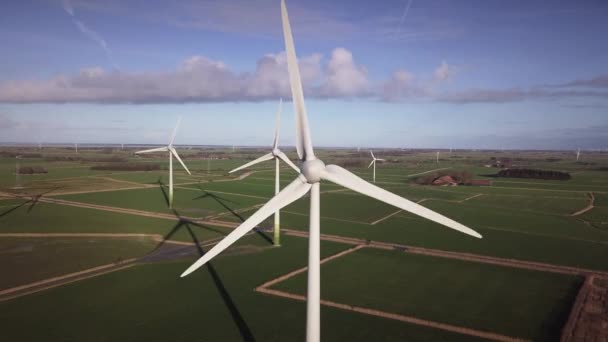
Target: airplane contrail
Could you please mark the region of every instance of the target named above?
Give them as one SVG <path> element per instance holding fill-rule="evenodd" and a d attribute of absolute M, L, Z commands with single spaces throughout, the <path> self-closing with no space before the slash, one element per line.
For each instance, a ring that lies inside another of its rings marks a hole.
<path fill-rule="evenodd" d="M 118 68 L 112 56 L 112 53 L 108 46 L 106 42 L 100 34 L 86 26 L 84 23 L 76 18 L 74 10 L 69 0 L 63 0 L 62 3 L 64 11 L 71 17 L 74 24 L 82 34 L 83 34 L 102 48 L 106 54 L 107 58 L 114 69 L 118 69 Z"/>
<path fill-rule="evenodd" d="M 413 0 L 409 0 L 406 6 L 403 14 L 400 20 L 397 30 L 396 34 L 400 33 L 401 28 L 408 13 Z"/>

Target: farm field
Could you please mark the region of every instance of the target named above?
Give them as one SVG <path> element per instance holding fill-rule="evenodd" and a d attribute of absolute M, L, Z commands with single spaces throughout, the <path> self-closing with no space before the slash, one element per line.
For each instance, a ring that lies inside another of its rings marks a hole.
<path fill-rule="evenodd" d="M 322 265 L 322 276 L 325 281 L 322 286 L 322 298 L 331 301 L 405 315 L 477 329 L 491 331 L 518 338 L 540 341 L 552 341 L 559 337 L 559 329 L 567 318 L 570 306 L 582 282 L 582 278 L 571 276 L 489 266 L 454 260 L 416 255 L 408 255 L 401 252 L 365 248 Z M 302 273 L 274 286 L 280 290 L 300 294 L 306 294 L 306 276 Z"/>
<path fill-rule="evenodd" d="M 15 158 L 0 157 L 0 269 L 7 275 L 0 288 L 8 288 L 135 257 L 128 268 L 71 280 L 0 302 L 0 319 L 6 323 L 6 336 L 25 341 L 71 339 L 88 341 L 93 330 L 97 340 L 121 340 L 300 341 L 304 335 L 305 303 L 296 297 L 305 293 L 306 272 L 300 270 L 307 263 L 308 197 L 303 198 L 281 209 L 282 247 L 272 247 L 272 215 L 259 228 L 213 261 L 212 266 L 183 279 L 178 277 L 198 253 L 194 241 L 205 251 L 274 196 L 274 170 L 272 162 L 233 174 L 227 172 L 261 154 L 259 149 L 228 150 L 219 148 L 208 152 L 224 159 L 201 160 L 200 149 L 179 150 L 193 176 L 177 168 L 174 177 L 174 209 L 168 208 L 168 160 L 159 156 L 134 158 L 131 150 L 104 152 L 90 148 L 79 154 L 57 147 L 41 152 L 39 157 L 21 158 L 21 166 L 42 166 L 49 172 L 41 175 L 15 175 Z M 377 165 L 375 184 L 467 225 L 483 235 L 483 240 L 474 239 L 328 182 L 321 184 L 321 211 L 322 257 L 347 253 L 322 265 L 322 298 L 345 306 L 322 305 L 322 333 L 324 341 L 467 341 L 518 338 L 531 341 L 557 341 L 573 307 L 574 300 L 585 279 L 608 276 L 608 174 L 600 169 L 608 165 L 608 153 L 590 154 L 586 163 L 575 163 L 565 152 L 487 151 L 443 151 L 438 165 L 433 151 L 374 150 L 375 155 L 388 161 Z M 543 168 L 568 172 L 572 178 L 566 181 L 494 177 L 499 169 L 483 167 L 494 158 L 511 157 L 518 167 Z M 370 181 L 368 153 L 349 150 L 319 150 L 318 154 L 326 163 L 349 164 L 348 169 Z M 473 179 L 490 180 L 489 186 L 436 186 L 420 184 L 419 180 L 448 172 L 469 173 Z M 91 170 L 92 166 L 113 164 L 96 161 L 114 157 L 132 163 L 159 164 L 161 169 L 150 171 Z M 349 305 L 409 317 L 403 320 L 347 309 Z M 282 189 L 297 176 L 283 164 L 280 183 Z M 262 292 L 260 287 L 296 295 L 293 299 Z M 293 277 L 267 287 L 261 286 L 286 274 L 298 271 Z M 34 307 L 59 307 L 58 312 L 35 311 Z M 35 153 L 20 147 L 18 153 Z"/>
<path fill-rule="evenodd" d="M 34 282 L 60 275 L 76 272 L 89 268 L 141 256 L 150 251 L 156 244 L 152 239 L 144 237 L 127 240 L 119 239 L 92 237 L 74 238 L 47 237 L 43 238 L 0 238 L 0 256 L 2 260 L 0 264 L 0 272 L 11 277 L 4 276 L 0 280 L 0 290 Z"/>

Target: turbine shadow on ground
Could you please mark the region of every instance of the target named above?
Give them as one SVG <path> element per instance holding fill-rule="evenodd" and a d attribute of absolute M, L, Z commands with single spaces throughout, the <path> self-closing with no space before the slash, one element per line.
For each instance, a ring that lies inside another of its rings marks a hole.
<path fill-rule="evenodd" d="M 5 211 L 1 213 L 0 212 L 0 217 L 2 217 L 28 204 L 30 204 L 27 210 L 28 215 L 38 203 L 41 197 L 45 195 L 61 188 L 62 187 L 57 187 L 42 193 L 33 195 L 32 195 L 31 199 L 25 201 L 12 207 Z"/>
<path fill-rule="evenodd" d="M 194 198 L 193 200 L 196 200 L 209 197 L 214 200 L 230 213 L 239 219 L 241 223 L 245 221 L 245 218 L 243 217 L 229 206 L 225 203 L 227 202 L 236 203 L 233 201 L 214 194 L 203 189 L 199 185 L 199 189 L 204 193 L 199 196 Z M 257 234 L 270 244 L 273 244 L 273 240 L 269 237 L 263 232 L 258 229 L 253 229 Z"/>
<path fill-rule="evenodd" d="M 218 273 L 211 263 L 207 264 L 207 269 L 213 281 L 213 282 L 226 306 L 229 311 L 232 318 L 238 329 L 243 341 L 249 342 L 256 341 L 249 327 L 237 307 L 234 301 L 224 285 Z M 193 226 L 213 231 L 226 236 L 225 232 L 211 228 L 201 224 L 196 223 L 186 219 L 182 218 L 176 210 L 172 210 L 178 221 L 176 224 L 163 239 L 154 249 L 151 253 L 147 254 L 150 256 L 161 248 L 165 243 L 168 240 L 184 226 L 190 236 L 198 253 L 199 257 L 205 254 L 205 251 L 202 246 L 200 241 L 192 229 Z"/>

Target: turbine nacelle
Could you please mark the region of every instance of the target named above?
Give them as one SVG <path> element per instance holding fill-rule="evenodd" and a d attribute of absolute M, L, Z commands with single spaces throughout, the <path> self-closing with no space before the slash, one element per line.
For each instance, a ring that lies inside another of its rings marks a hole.
<path fill-rule="evenodd" d="M 318 159 L 314 159 L 312 160 L 308 160 L 304 162 L 301 166 L 301 173 L 309 184 L 319 183 L 323 176 L 326 168 L 325 164 L 322 160 Z"/>

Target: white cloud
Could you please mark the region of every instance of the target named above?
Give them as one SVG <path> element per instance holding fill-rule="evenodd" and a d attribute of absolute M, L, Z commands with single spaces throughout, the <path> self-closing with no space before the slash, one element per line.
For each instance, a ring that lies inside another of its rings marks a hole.
<path fill-rule="evenodd" d="M 369 94 L 370 83 L 367 77 L 367 72 L 365 68 L 355 64 L 353 57 L 351 52 L 343 48 L 335 48 L 326 67 L 326 78 L 320 88 L 320 95 L 329 97 L 358 96 Z"/>
<path fill-rule="evenodd" d="M 442 61 L 442 63 L 435 69 L 434 74 L 434 80 L 439 81 L 443 81 L 447 80 L 452 76 L 454 72 L 452 68 L 448 65 L 446 61 Z"/>

